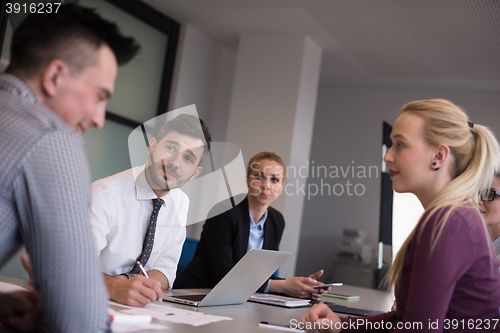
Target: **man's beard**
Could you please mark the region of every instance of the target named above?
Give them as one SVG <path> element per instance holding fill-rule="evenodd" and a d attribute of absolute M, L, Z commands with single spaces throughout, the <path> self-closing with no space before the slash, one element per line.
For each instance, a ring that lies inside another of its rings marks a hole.
<path fill-rule="evenodd" d="M 151 155 L 149 162 L 148 169 L 150 178 L 157 189 L 166 190 L 168 191 L 183 186 L 189 180 L 183 180 L 179 178 L 179 175 L 176 169 L 169 165 L 165 165 L 163 161 L 158 162 L 154 162 Z M 174 175 L 175 179 L 170 179 L 170 185 L 167 180 L 167 179 L 164 175 L 164 170 L 170 174 Z M 174 181 L 176 180 L 178 181 L 172 184 L 172 181 Z"/>

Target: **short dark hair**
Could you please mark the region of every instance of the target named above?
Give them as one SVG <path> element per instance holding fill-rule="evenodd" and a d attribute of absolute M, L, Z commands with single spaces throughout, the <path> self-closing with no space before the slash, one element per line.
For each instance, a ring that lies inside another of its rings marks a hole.
<path fill-rule="evenodd" d="M 31 13 L 17 28 L 14 33 L 11 46 L 11 62 L 6 72 L 21 72 L 29 76 L 33 76 L 55 59 L 61 59 L 68 65 L 71 73 L 76 74 L 97 61 L 97 57 L 91 53 L 97 50 L 105 43 L 113 52 L 119 65 L 125 64 L 135 56 L 140 48 L 133 38 L 123 36 L 116 24 L 105 20 L 92 9 L 73 5 L 60 5 L 58 13 L 46 14 Z"/>
<path fill-rule="evenodd" d="M 200 165 L 208 153 L 210 149 L 211 143 L 211 136 L 209 132 L 208 128 L 205 123 L 202 119 L 196 116 L 187 114 L 181 114 L 165 123 L 162 127 L 158 133 L 156 137 L 156 141 L 158 142 L 164 138 L 168 133 L 172 132 L 176 132 L 180 134 L 199 139 L 206 142 L 203 153 L 198 165 Z M 200 124 L 202 132 L 200 132 Z"/>

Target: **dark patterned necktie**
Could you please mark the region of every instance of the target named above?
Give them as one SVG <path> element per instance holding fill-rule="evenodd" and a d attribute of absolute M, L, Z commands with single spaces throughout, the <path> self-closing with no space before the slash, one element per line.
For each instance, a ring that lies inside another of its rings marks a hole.
<path fill-rule="evenodd" d="M 157 199 L 152 199 L 153 203 L 153 211 L 150 217 L 149 224 L 146 234 L 144 239 L 142 252 L 140 256 L 136 259 L 141 263 L 144 268 L 150 256 L 153 245 L 155 233 L 157 218 L 161 207 L 164 201 L 162 199 L 156 198 Z M 141 273 L 140 267 L 136 263 L 133 267 L 130 273 L 135 274 Z"/>

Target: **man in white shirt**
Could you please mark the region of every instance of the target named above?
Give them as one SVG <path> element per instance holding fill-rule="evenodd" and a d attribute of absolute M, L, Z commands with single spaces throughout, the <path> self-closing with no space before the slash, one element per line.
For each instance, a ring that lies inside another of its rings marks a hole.
<path fill-rule="evenodd" d="M 93 233 L 110 298 L 120 303 L 133 306 L 144 306 L 164 295 L 162 289 L 168 289 L 173 285 L 177 266 L 186 234 L 185 228 L 189 203 L 187 195 L 178 188 L 198 176 L 202 169 L 200 165 L 210 147 L 211 137 L 203 121 L 195 116 L 182 114 L 167 122 L 159 132 L 157 136 L 149 141 L 148 150 L 149 160 L 144 166 L 133 168 L 93 183 L 91 189 L 91 222 Z M 142 261 L 150 279 L 139 273 L 136 261 Z M 146 232 L 153 237 L 145 239 Z M 150 222 L 154 215 L 154 227 Z M 163 199 L 155 203 L 157 198 Z M 152 242 L 147 246 L 148 239 Z M 143 261 L 144 255 L 148 258 Z"/>

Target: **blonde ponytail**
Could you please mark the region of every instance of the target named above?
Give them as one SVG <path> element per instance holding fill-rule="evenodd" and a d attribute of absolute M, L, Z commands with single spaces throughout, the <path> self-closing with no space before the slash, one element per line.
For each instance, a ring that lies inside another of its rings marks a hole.
<path fill-rule="evenodd" d="M 450 147 L 450 152 L 454 160 L 454 165 L 451 172 L 452 181 L 446 185 L 440 193 L 433 198 L 426 212 L 425 218 L 420 220 L 415 228 L 403 244 L 386 276 L 389 288 L 395 284 L 401 273 L 403 263 L 411 241 L 418 241 L 418 237 L 430 218 L 442 208 L 450 207 L 441 217 L 436 225 L 437 229 L 433 232 L 434 238 L 431 242 L 431 253 L 435 247 L 450 215 L 455 208 L 463 206 L 468 202 L 472 202 L 471 209 L 477 209 L 479 191 L 489 187 L 500 165 L 500 148 L 498 142 L 492 132 L 485 126 L 470 123 L 464 111 L 449 101 L 439 99 L 410 102 L 402 108 L 402 112 L 409 112 L 420 115 L 424 118 L 424 135 L 427 143 L 434 146 L 445 144 Z M 483 223 L 484 231 L 488 234 L 487 226 Z M 416 233 L 417 227 L 421 232 Z"/>

